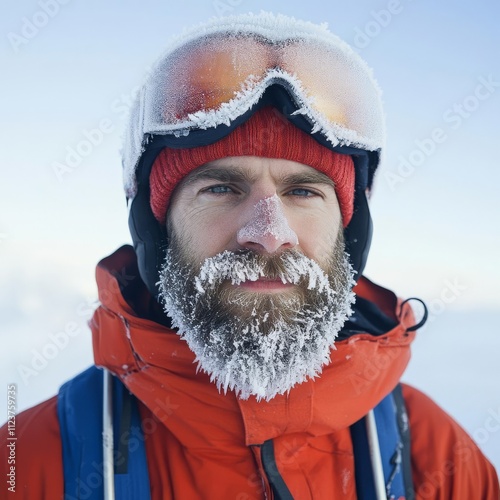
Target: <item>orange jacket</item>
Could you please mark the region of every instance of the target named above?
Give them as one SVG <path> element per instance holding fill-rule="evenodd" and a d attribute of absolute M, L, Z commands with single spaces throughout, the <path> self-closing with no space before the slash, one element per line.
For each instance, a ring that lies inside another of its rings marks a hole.
<path fill-rule="evenodd" d="M 137 316 L 120 291 L 119 280 L 129 301 L 142 297 L 131 278 L 136 272 L 134 256 L 131 247 L 124 247 L 98 264 L 97 275 L 101 304 L 91 322 L 96 365 L 107 368 L 117 375 L 140 402 L 151 486 L 152 499 L 252 499 L 273 498 L 260 462 L 259 445 L 273 438 L 277 468 L 295 499 L 356 499 L 352 446 L 348 427 L 364 415 L 395 387 L 409 360 L 413 334 L 406 331 L 414 322 L 410 306 L 402 304 L 392 293 L 362 278 L 355 292 L 375 302 L 387 314 L 398 320 L 398 325 L 382 337 L 360 334 L 338 343 L 331 355 L 331 361 L 320 377 L 296 386 L 289 394 L 276 397 L 272 401 L 238 400 L 232 392 L 220 394 L 207 375 L 196 371 L 193 353 L 177 335 L 161 325 Z M 499 486 L 495 471 L 464 431 L 432 401 L 415 389 L 405 386 L 404 393 L 410 420 L 412 467 L 417 499 L 499 499 Z M 6 498 L 59 499 L 64 494 L 59 427 L 56 412 L 57 399 L 53 398 L 18 415 L 16 422 L 16 492 Z M 4 478 L 8 471 L 6 446 L 2 445 L 1 469 Z M 4 425 L 1 442 L 5 443 L 7 429 Z"/>

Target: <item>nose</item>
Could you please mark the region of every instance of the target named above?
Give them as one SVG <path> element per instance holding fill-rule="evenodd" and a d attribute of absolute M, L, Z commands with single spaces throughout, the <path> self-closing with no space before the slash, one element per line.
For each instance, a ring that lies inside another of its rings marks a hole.
<path fill-rule="evenodd" d="M 269 253 L 274 253 L 280 249 L 291 248 L 295 247 L 298 243 L 298 238 L 296 234 L 289 225 L 284 212 L 282 202 L 275 193 L 273 196 L 262 199 L 252 208 L 248 221 L 237 233 L 237 241 L 240 246 L 248 248 L 258 249 L 262 249 Z"/>

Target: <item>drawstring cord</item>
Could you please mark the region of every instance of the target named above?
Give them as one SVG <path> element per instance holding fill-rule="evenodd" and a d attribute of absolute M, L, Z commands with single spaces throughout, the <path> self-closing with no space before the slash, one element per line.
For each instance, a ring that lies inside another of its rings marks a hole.
<path fill-rule="evenodd" d="M 412 297 L 405 300 L 401 303 L 400 310 L 402 311 L 404 305 L 409 302 L 412 301 L 416 301 L 420 302 L 423 307 L 424 310 L 422 318 L 418 323 L 414 325 L 407 328 L 406 331 L 408 332 L 415 331 L 421 328 L 426 322 L 428 318 L 428 309 L 424 301 L 416 297 Z"/>
<path fill-rule="evenodd" d="M 102 417 L 103 421 L 103 468 L 104 490 L 104 500 L 115 500 L 114 479 L 113 441 L 113 381 L 111 373 L 105 369 L 103 371 L 103 413 Z"/>
<path fill-rule="evenodd" d="M 374 479 L 376 496 L 377 500 L 387 500 L 385 481 L 381 455 L 377 429 L 375 418 L 373 410 L 370 410 L 366 416 L 366 424 L 369 447 L 371 461 Z"/>

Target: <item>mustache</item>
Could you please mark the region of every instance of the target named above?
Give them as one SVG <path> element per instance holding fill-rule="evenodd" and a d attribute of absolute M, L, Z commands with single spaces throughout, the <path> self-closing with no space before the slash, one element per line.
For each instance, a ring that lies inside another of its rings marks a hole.
<path fill-rule="evenodd" d="M 261 278 L 272 280 L 278 280 L 284 283 L 302 284 L 307 280 L 307 288 L 325 287 L 327 283 L 327 277 L 325 273 L 317 263 L 296 250 L 287 250 L 279 254 L 261 254 L 248 249 L 233 252 L 225 251 L 205 260 L 201 266 L 195 280 L 195 286 L 201 294 L 207 285 L 212 287 L 223 282 L 230 282 L 235 285 L 247 281 L 255 281 Z"/>

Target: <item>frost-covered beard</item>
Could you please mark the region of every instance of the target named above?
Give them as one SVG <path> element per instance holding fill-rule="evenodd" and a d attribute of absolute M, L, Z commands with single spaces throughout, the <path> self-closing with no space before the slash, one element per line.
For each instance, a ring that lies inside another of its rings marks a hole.
<path fill-rule="evenodd" d="M 165 312 L 171 317 L 173 326 L 195 354 L 198 368 L 207 372 L 220 390 L 234 390 L 241 399 L 246 399 L 251 395 L 268 400 L 291 389 L 295 385 L 320 374 L 323 367 L 330 362 L 330 355 L 337 336 L 345 321 L 352 313 L 354 273 L 345 252 L 342 234 L 340 232 L 326 272 L 313 260 L 296 251 L 287 251 L 278 255 L 260 255 L 248 250 L 236 253 L 226 251 L 205 260 L 200 267 L 186 256 L 177 238 L 172 234 L 159 282 Z M 262 277 L 298 285 L 278 293 L 257 293 L 242 289 L 236 285 L 248 280 L 254 281 Z"/>

